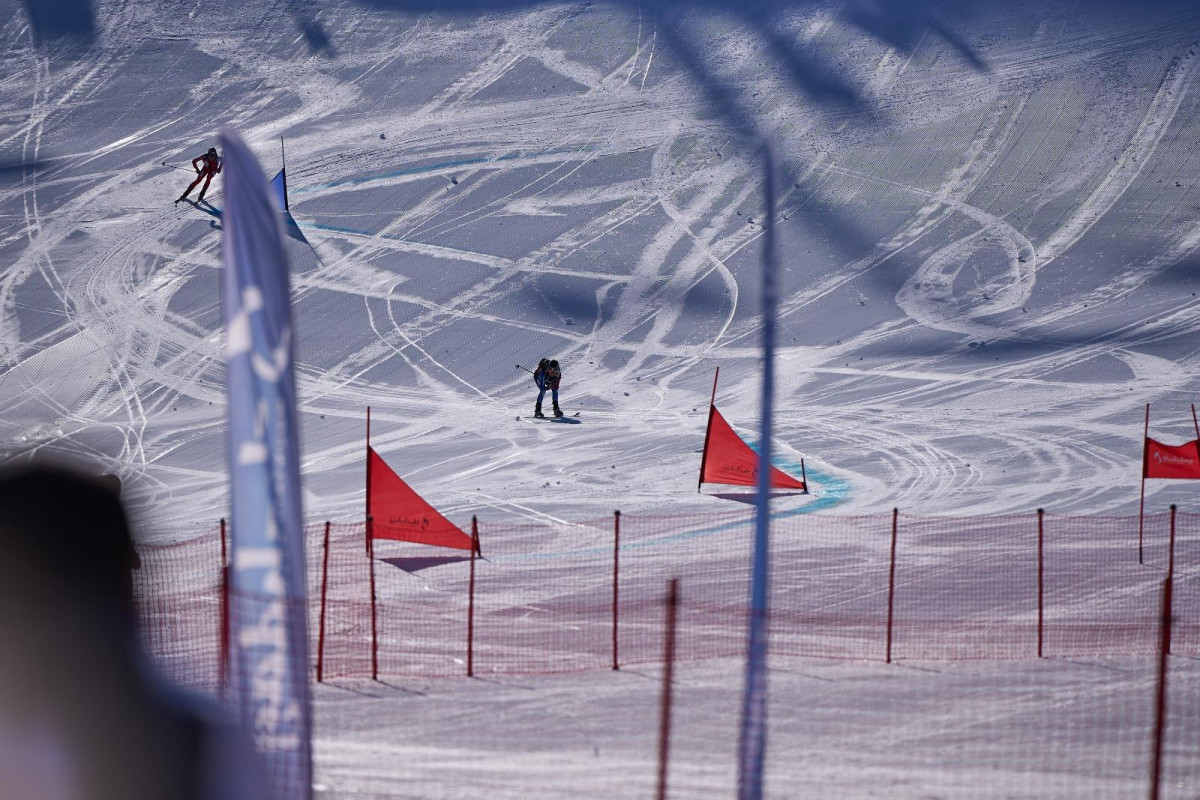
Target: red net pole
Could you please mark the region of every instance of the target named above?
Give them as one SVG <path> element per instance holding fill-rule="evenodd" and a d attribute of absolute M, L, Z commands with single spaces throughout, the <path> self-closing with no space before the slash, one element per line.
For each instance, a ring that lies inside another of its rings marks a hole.
<path fill-rule="evenodd" d="M 1150 413 L 1150 404 L 1146 402 L 1145 409 L 1145 420 L 1143 442 L 1143 458 L 1140 495 L 1139 510 L 1139 539 L 1138 544 L 1139 564 L 1144 564 L 1143 553 L 1144 502 L 1145 497 L 1146 463 L 1147 453 L 1146 440 L 1148 437 L 1148 428 Z"/>
<path fill-rule="evenodd" d="M 370 407 L 366 407 L 366 431 L 365 476 L 365 516 L 368 521 L 368 527 L 366 547 L 366 552 L 370 555 L 372 549 L 370 540 L 371 534 L 369 522 L 371 515 L 371 469 L 370 446 Z"/>
<path fill-rule="evenodd" d="M 1167 581 L 1173 581 L 1174 571 L 1175 538 L 1176 530 L 1176 505 L 1172 504 L 1170 507 L 1170 522 Z M 1165 654 L 1170 655 L 1171 641 L 1169 635 L 1164 638 Z M 1169 622 L 1166 630 L 1169 632 Z M 1170 612 L 1169 606 L 1166 613 Z"/>
<path fill-rule="evenodd" d="M 1044 614 L 1044 509 L 1037 509 L 1038 529 L 1037 556 L 1037 600 L 1038 608 L 1037 631 L 1037 658 L 1043 658 Z"/>
<path fill-rule="evenodd" d="M 673 675 L 676 645 L 676 631 L 678 600 L 678 578 L 672 578 L 669 582 L 668 589 L 666 621 L 664 635 L 664 666 L 660 718 L 657 799 L 664 800 L 667 796 L 667 780 L 671 724 Z"/>
<path fill-rule="evenodd" d="M 378 680 L 378 640 L 375 570 L 373 552 L 373 519 L 368 516 L 366 525 L 367 541 L 367 554 L 369 565 L 369 578 L 371 621 L 371 650 L 372 676 L 373 680 Z"/>
<path fill-rule="evenodd" d="M 807 486 L 807 482 L 804 458 L 801 458 L 802 483 L 804 483 L 805 488 L 803 493 L 808 495 L 809 491 Z"/>
<path fill-rule="evenodd" d="M 328 573 L 330 536 L 330 522 L 326 520 L 324 532 L 322 576 L 317 657 L 317 682 L 323 682 L 324 647 L 325 643 Z"/>
<path fill-rule="evenodd" d="M 468 606 L 467 625 L 467 676 L 472 678 L 474 674 L 473 665 L 474 606 L 476 575 L 476 557 L 479 550 L 479 543 L 477 517 L 472 516 L 472 534 L 473 544 L 470 561 Z"/>
<path fill-rule="evenodd" d="M 1170 528 L 1169 541 L 1168 564 L 1168 577 L 1173 579 L 1174 571 L 1175 537 L 1176 525 L 1176 504 L 1170 505 Z"/>
<path fill-rule="evenodd" d="M 896 559 L 898 523 L 898 509 L 894 508 L 892 518 L 891 543 L 889 575 L 888 604 L 886 635 L 886 646 L 885 663 L 891 663 L 894 619 L 894 606 Z"/>
<path fill-rule="evenodd" d="M 1160 624 L 1160 655 L 1157 681 L 1155 721 L 1153 731 L 1150 800 L 1157 800 L 1159 796 L 1162 770 L 1164 736 L 1167 723 L 1167 692 L 1168 658 L 1170 652 L 1173 578 L 1169 576 L 1164 582 L 1161 619 Z"/>
<path fill-rule="evenodd" d="M 221 552 L 220 583 L 219 592 L 219 638 L 218 691 L 219 697 L 224 698 L 227 679 L 230 650 L 229 572 L 226 542 L 226 520 L 221 517 L 220 522 Z"/>
<path fill-rule="evenodd" d="M 613 562 L 613 581 L 612 586 L 613 590 L 612 605 L 612 670 L 619 670 L 618 643 L 619 601 L 619 555 L 620 521 L 621 513 L 618 509 L 614 514 L 614 539 Z"/>
<path fill-rule="evenodd" d="M 229 610 L 230 605 L 229 566 L 222 566 L 221 572 L 219 600 L 220 604 L 220 626 L 218 692 L 220 698 L 224 700 L 229 667 L 230 653 L 230 633 Z"/>

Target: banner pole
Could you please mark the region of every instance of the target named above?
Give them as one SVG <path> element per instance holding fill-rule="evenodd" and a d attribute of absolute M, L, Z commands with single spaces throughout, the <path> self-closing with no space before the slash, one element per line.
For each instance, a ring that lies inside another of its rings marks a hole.
<path fill-rule="evenodd" d="M 1152 756 L 1150 800 L 1159 799 L 1162 769 L 1164 736 L 1167 723 L 1167 695 L 1168 657 L 1170 652 L 1173 582 L 1172 577 L 1168 576 L 1163 584 L 1163 595 L 1160 620 L 1160 645 L 1156 695 L 1156 706 L 1152 742 Z"/>
<path fill-rule="evenodd" d="M 373 681 L 378 679 L 378 647 L 376 591 L 375 572 L 373 552 L 373 517 L 367 516 L 367 554 L 369 565 L 369 584 L 370 588 L 371 628 L 372 676 Z"/>
<path fill-rule="evenodd" d="M 326 622 L 329 549 L 331 523 L 326 520 L 324 535 L 322 576 L 317 661 L 317 680 L 320 684 L 323 680 L 323 668 Z"/>
<path fill-rule="evenodd" d="M 719 366 L 715 370 L 712 394 L 710 401 L 710 407 L 704 442 L 702 452 L 702 459 L 700 469 L 697 492 L 699 493 L 702 487 L 707 455 L 707 451 L 715 407 L 715 396 L 719 374 Z"/>
<path fill-rule="evenodd" d="M 1150 413 L 1150 404 L 1146 402 L 1145 409 L 1145 421 L 1143 443 L 1143 465 L 1141 480 L 1141 485 L 1139 509 L 1139 545 L 1138 549 L 1139 559 L 1139 564 L 1144 564 L 1143 549 L 1144 511 L 1145 490 L 1145 486 L 1147 466 L 1147 459 L 1148 453 L 1146 444 L 1148 436 L 1148 428 Z"/>
<path fill-rule="evenodd" d="M 1044 612 L 1044 510 L 1040 508 L 1037 510 L 1038 528 L 1037 561 L 1037 592 L 1038 612 L 1037 635 L 1037 658 L 1043 658 Z"/>
<path fill-rule="evenodd" d="M 619 601 L 619 556 L 620 524 L 621 512 L 617 509 L 614 513 L 613 579 L 612 620 L 612 670 L 619 670 L 618 645 Z"/>
<path fill-rule="evenodd" d="M 470 561 L 467 631 L 467 677 L 474 677 L 473 663 L 474 614 L 476 573 L 476 558 L 479 551 L 478 541 L 479 543 L 477 517 L 473 514 L 472 521 L 472 539 L 473 543 Z"/>
<path fill-rule="evenodd" d="M 283 186 L 284 192 L 284 201 L 285 211 L 290 212 L 290 206 L 288 197 L 286 175 L 286 156 L 284 142 L 284 138 L 281 134 L 280 138 L 281 148 L 281 156 L 282 168 L 284 176 Z"/>
<path fill-rule="evenodd" d="M 226 518 L 221 518 L 219 523 L 221 544 L 221 566 L 223 567 L 228 566 L 227 546 L 226 539 Z"/>
<path fill-rule="evenodd" d="M 892 517 L 888 599 L 888 609 L 887 618 L 885 663 L 892 663 L 892 651 L 894 616 L 895 579 L 898 530 L 898 508 L 894 508 Z"/>
<path fill-rule="evenodd" d="M 667 610 L 664 637 L 664 665 L 660 712 L 657 800 L 664 800 L 667 796 L 667 779 L 670 743 L 672 703 L 672 690 L 676 643 L 676 633 L 678 606 L 678 578 L 671 578 L 668 585 Z"/>
<path fill-rule="evenodd" d="M 809 494 L 807 483 L 804 458 L 802 456 L 801 460 L 802 478 L 802 483 L 804 483 L 804 494 Z"/>

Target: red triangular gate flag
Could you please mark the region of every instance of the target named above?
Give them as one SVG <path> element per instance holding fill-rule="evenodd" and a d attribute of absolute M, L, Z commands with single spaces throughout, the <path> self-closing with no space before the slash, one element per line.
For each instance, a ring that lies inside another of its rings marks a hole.
<path fill-rule="evenodd" d="M 1179 445 L 1167 445 L 1146 436 L 1145 440 L 1143 474 L 1143 478 L 1174 479 L 1200 479 L 1200 444 L 1195 440 Z"/>
<path fill-rule="evenodd" d="M 759 455 L 742 440 L 727 422 L 714 405 L 710 407 L 710 418 L 702 462 L 701 482 L 745 486 L 756 486 Z M 771 466 L 770 471 L 770 485 L 774 488 L 785 488 L 806 491 L 806 484 Z"/>
<path fill-rule="evenodd" d="M 473 550 L 473 538 L 453 525 L 404 482 L 372 448 L 368 446 L 368 514 L 373 520 L 373 538 L 404 541 L 467 550 Z"/>

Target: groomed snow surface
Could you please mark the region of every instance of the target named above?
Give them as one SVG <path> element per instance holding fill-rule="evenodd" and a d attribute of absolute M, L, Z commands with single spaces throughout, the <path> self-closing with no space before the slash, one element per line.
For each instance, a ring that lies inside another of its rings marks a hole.
<path fill-rule="evenodd" d="M 1155 669 L 1152 659 L 1097 659 L 1067 663 L 1056 661 L 875 664 L 787 658 L 772 667 L 767 779 L 768 798 L 1134 798 L 1148 794 Z M 334 798 L 381 797 L 430 798 L 653 797 L 656 786 L 660 670 L 635 668 L 614 672 L 536 678 L 389 680 L 317 687 L 317 796 Z M 677 664 L 669 785 L 672 798 L 735 798 L 736 730 L 740 714 L 740 658 Z M 1181 693 L 1178 725 L 1194 734 L 1168 749 L 1162 797 L 1185 798 L 1198 796 L 1195 738 L 1199 676 L 1195 659 L 1177 659 L 1174 676 Z"/>
<path fill-rule="evenodd" d="M 774 134 L 781 160 L 781 306 L 775 451 L 784 470 L 805 460 L 814 494 L 774 501 L 779 514 L 972 514 L 1136 514 L 1144 403 L 1152 403 L 1151 435 L 1174 444 L 1192 438 L 1200 281 L 1200 10 L 1192 3 L 685 2 L 520 4 L 506 0 L 320 0 L 159 2 L 0 0 L 0 451 L 13 458 L 44 450 L 87 458 L 118 474 L 146 539 L 185 539 L 226 515 L 224 372 L 221 354 L 219 179 L 202 207 L 173 203 L 220 125 L 237 128 L 274 175 L 285 136 L 292 212 L 312 247 L 290 241 L 307 518 L 358 521 L 363 509 L 364 407 L 372 406 L 372 446 L 449 519 L 545 523 L 539 553 L 578 549 L 576 521 L 623 513 L 719 513 L 739 501 L 693 491 L 713 370 L 722 368 L 717 405 L 746 439 L 757 438 L 761 132 Z M 1147 791 L 1154 659 L 1126 657 L 891 664 L 786 658 L 773 663 L 767 787 L 770 797 L 1132 797 Z M 653 790 L 659 667 L 550 676 L 350 681 L 316 689 L 319 797 L 645 797 Z M 740 659 L 684 663 L 678 674 L 672 797 L 731 796 L 741 680 Z M 1174 656 L 1166 797 L 1200 796 L 1196 659 Z M 545 355 L 564 364 L 563 403 L 581 425 L 533 424 L 529 366 Z M 572 593 L 548 560 L 511 587 L 513 607 L 531 589 Z M 1147 508 L 1195 508 L 1189 482 L 1151 482 Z M 821 588 L 824 575 L 801 556 L 775 567 Z M 947 566 L 976 553 L 943 547 Z"/>

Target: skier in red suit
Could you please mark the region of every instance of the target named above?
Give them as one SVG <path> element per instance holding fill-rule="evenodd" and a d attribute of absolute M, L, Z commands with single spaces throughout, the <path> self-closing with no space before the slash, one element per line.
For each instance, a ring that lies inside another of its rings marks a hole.
<path fill-rule="evenodd" d="M 199 175 L 175 203 L 185 200 L 193 189 L 204 179 L 204 185 L 199 194 L 198 201 L 204 201 L 204 196 L 213 177 L 221 171 L 222 163 L 215 147 L 212 147 L 203 155 L 192 160 L 192 165 Z"/>

